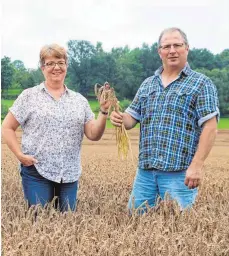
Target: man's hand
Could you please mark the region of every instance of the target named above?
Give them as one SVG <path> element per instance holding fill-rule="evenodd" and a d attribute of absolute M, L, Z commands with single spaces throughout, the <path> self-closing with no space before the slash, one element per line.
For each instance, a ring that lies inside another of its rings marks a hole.
<path fill-rule="evenodd" d="M 112 111 L 112 113 L 110 115 L 110 120 L 113 125 L 119 127 L 122 125 L 123 121 L 123 113 L 114 111 Z"/>
<path fill-rule="evenodd" d="M 26 155 L 22 153 L 21 154 L 17 156 L 18 160 L 25 166 L 30 166 L 36 163 L 38 163 L 38 161 L 33 157 L 29 155 Z"/>
<path fill-rule="evenodd" d="M 186 174 L 185 185 L 189 187 L 191 189 L 199 186 L 202 180 L 203 176 L 203 168 L 204 162 L 208 155 L 214 143 L 215 138 L 217 133 L 217 121 L 215 116 L 207 121 L 203 124 L 203 129 L 200 138 L 196 153 L 195 154 L 191 164 L 187 170 Z"/>
<path fill-rule="evenodd" d="M 188 186 L 189 189 L 193 189 L 199 186 L 201 183 L 203 176 L 203 170 L 202 166 L 196 166 L 190 165 L 188 169 L 187 170 L 186 175 L 185 182 L 184 182 L 186 186 Z"/>

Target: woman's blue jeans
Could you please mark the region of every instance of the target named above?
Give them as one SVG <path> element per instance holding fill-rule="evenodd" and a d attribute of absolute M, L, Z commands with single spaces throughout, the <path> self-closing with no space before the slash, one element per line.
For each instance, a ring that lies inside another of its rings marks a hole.
<path fill-rule="evenodd" d="M 197 189 L 190 189 L 184 184 L 186 172 L 187 171 L 168 172 L 156 170 L 150 170 L 138 169 L 133 186 L 128 205 L 129 210 L 134 209 L 141 208 L 142 211 L 146 210 L 146 201 L 149 207 L 154 207 L 159 196 L 163 200 L 166 194 L 167 193 L 171 199 L 173 199 L 177 201 L 181 209 L 189 208 L 195 201 L 197 194 Z"/>
<path fill-rule="evenodd" d="M 71 183 L 57 183 L 49 180 L 41 176 L 34 165 L 30 166 L 25 166 L 21 165 L 21 173 L 23 189 L 25 198 L 28 202 L 29 206 L 39 204 L 43 206 L 52 201 L 57 196 L 57 200 L 55 203 L 55 208 L 59 208 L 61 212 L 67 211 L 69 209 L 73 211 L 76 209 L 77 192 L 78 186 L 78 181 Z"/>

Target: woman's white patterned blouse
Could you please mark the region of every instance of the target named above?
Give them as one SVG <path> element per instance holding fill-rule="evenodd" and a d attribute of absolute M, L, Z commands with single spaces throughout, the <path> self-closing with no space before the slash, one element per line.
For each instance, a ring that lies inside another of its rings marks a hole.
<path fill-rule="evenodd" d="M 66 87 L 65 91 L 62 95 L 59 100 L 55 100 L 50 94 L 42 82 L 41 84 L 23 91 L 18 97 L 10 109 L 11 112 L 20 124 L 23 131 L 22 140 L 22 149 L 23 153 L 33 156 L 39 161 L 35 166 L 40 174 L 47 179 L 56 182 L 70 183 L 78 180 L 81 174 L 81 167 L 80 156 L 81 146 L 84 134 L 84 124 L 95 118 L 87 100 L 82 95 L 71 90 Z"/>

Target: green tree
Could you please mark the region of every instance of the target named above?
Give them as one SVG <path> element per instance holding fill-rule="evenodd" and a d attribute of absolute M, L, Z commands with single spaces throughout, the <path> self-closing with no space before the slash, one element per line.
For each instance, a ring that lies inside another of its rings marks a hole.
<path fill-rule="evenodd" d="M 216 86 L 217 87 L 219 102 L 219 107 L 221 115 L 222 116 L 229 116 L 229 68 L 226 68 L 222 69 L 215 69 L 211 70 L 203 69 L 196 70 L 204 74 L 210 78 Z"/>
<path fill-rule="evenodd" d="M 117 60 L 117 78 L 115 82 L 118 95 L 121 99 L 123 98 L 127 98 L 132 99 L 134 96 L 137 90 L 140 85 L 142 79 L 141 76 L 143 71 L 143 67 L 141 62 L 139 61 L 141 53 L 140 49 L 136 48 L 131 51 L 126 48 L 122 50 L 124 51 L 120 54 Z"/>
<path fill-rule="evenodd" d="M 117 70 L 116 61 L 114 57 L 109 53 L 104 52 L 100 52 L 91 58 L 91 72 L 92 80 L 93 84 L 98 83 L 102 84 L 106 81 L 110 81 L 109 82 L 114 84 L 116 82 L 116 78 Z"/>
<path fill-rule="evenodd" d="M 14 68 L 14 72 L 13 81 L 14 85 L 18 85 L 16 86 L 24 89 L 25 89 L 36 85 L 34 78 L 31 74 L 29 70 L 26 69 L 23 62 L 19 60 L 17 60 L 12 63 L 12 64 Z"/>
<path fill-rule="evenodd" d="M 203 49 L 198 49 L 194 48 L 189 51 L 188 60 L 189 63 L 192 69 L 203 68 L 210 70 L 211 70 L 214 68 L 216 68 L 217 62 L 214 55 L 209 50 L 205 48 Z"/>
<path fill-rule="evenodd" d="M 69 67 L 65 82 L 70 88 L 81 93 L 88 98 L 93 92 L 93 88 L 95 83 L 103 84 L 107 80 L 115 90 L 119 99 L 125 99 L 132 100 L 137 90 L 144 79 L 153 75 L 156 69 L 161 66 L 161 61 L 157 51 L 157 43 L 150 45 L 144 43 L 142 47 L 136 48 L 131 50 L 127 45 L 123 47 L 112 48 L 110 52 L 105 52 L 101 42 L 97 42 L 95 46 L 87 41 L 69 40 L 68 45 Z M 188 62 L 193 69 L 202 72 L 212 79 L 218 90 L 221 116 L 229 116 L 229 49 L 225 49 L 219 54 L 214 55 L 207 49 L 194 49 L 189 50 Z M 21 60 L 15 60 L 12 64 L 9 57 L 5 57 L 1 60 L 2 66 L 2 91 L 15 86 L 25 88 L 38 84 L 44 80 L 43 74 L 39 68 L 27 70 Z"/>
<path fill-rule="evenodd" d="M 143 80 L 148 77 L 153 75 L 156 70 L 162 65 L 161 62 L 160 58 L 158 54 L 157 47 L 157 43 L 154 43 L 150 48 L 149 45 L 145 44 L 142 45 L 140 59 L 138 60 L 142 63 L 143 67 L 142 80 Z"/>
<path fill-rule="evenodd" d="M 128 53 L 130 52 L 130 50 L 128 46 L 123 47 L 125 48 L 120 47 L 116 48 L 112 48 L 111 50 L 111 54 L 117 59 L 118 59 L 124 56 Z"/>
<path fill-rule="evenodd" d="M 22 71 L 26 71 L 26 69 L 23 62 L 20 60 L 16 60 L 12 62 L 12 63 L 16 70 Z"/>
<path fill-rule="evenodd" d="M 6 93 L 11 86 L 12 84 L 14 72 L 14 68 L 9 57 L 5 56 L 1 60 L 1 84 L 2 96 Z"/>
<path fill-rule="evenodd" d="M 31 76 L 32 77 L 35 84 L 37 85 L 44 81 L 44 77 L 42 72 L 40 68 L 36 68 L 38 69 L 30 69 L 29 72 Z"/>
<path fill-rule="evenodd" d="M 228 67 L 229 65 L 229 49 L 227 49 L 223 50 L 219 55 L 218 53 L 216 56 L 217 67 L 221 69 L 222 68 Z"/>
<path fill-rule="evenodd" d="M 71 40 L 67 43 L 68 47 L 69 65 L 69 69 L 71 80 L 71 87 L 76 87 L 79 92 L 86 96 L 87 96 L 92 86 L 91 67 L 91 58 L 95 55 L 96 51 L 95 47 L 89 42 L 88 41 L 80 40 L 82 41 L 75 40 Z"/>

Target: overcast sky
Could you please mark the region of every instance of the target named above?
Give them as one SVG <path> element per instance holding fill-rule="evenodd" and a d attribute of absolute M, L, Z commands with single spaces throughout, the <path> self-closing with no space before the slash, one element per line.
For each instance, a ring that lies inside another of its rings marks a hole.
<path fill-rule="evenodd" d="M 39 53 L 40 49 L 43 45 L 55 42 L 66 47 L 67 40 L 87 40 L 91 42 L 95 45 L 97 41 L 102 42 L 104 50 L 110 51 L 112 47 L 122 47 L 127 45 L 132 49 L 135 47 L 141 47 L 143 42 L 150 45 L 158 40 L 160 32 L 167 27 L 178 26 L 186 32 L 189 42 L 191 48 L 206 48 L 216 54 L 229 47 L 229 0 L 191 0 L 189 1 L 181 0 L 109 0 L 21 0 L 4 0 L 2 6 L 2 25 L 1 57 L 6 56 L 10 57 L 12 61 L 17 59 L 22 60 L 27 68 L 36 68 L 39 60 Z"/>

